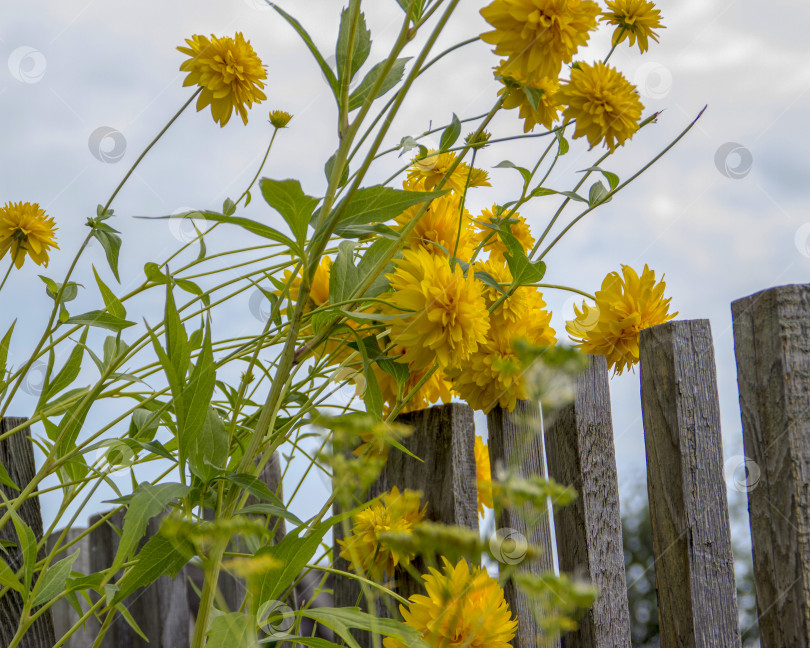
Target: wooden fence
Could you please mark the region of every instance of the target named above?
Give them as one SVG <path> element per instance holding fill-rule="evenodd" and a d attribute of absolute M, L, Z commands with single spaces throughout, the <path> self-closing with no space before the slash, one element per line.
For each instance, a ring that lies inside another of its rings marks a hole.
<path fill-rule="evenodd" d="M 640 380 L 661 646 L 702 648 L 741 646 L 712 336 L 708 320 L 674 321 L 641 332 Z M 810 284 L 773 288 L 732 303 L 733 327 L 745 454 L 758 476 L 747 485 L 761 643 L 764 648 L 810 648 Z M 523 401 L 512 414 L 496 408 L 488 417 L 489 449 L 493 467 L 509 466 L 524 476 L 548 474 L 580 494 L 575 503 L 556 512 L 554 519 L 529 530 L 516 510 L 496 511 L 497 526 L 546 549 L 541 559 L 521 563 L 518 568 L 540 572 L 553 569 L 551 533 L 555 533 L 560 571 L 584 574 L 602 593 L 577 630 L 559 640 L 567 648 L 614 648 L 631 644 L 607 366 L 603 357 L 592 357 L 588 369 L 577 379 L 575 401 L 558 411 L 545 413 L 543 430 L 538 406 Z M 420 489 L 429 504 L 427 518 L 478 530 L 473 416 L 467 405 L 449 404 L 402 416 L 415 430 L 404 444 L 425 463 L 393 451 L 372 495 L 394 487 Z M 125 604 L 156 648 L 187 646 L 196 603 L 192 584 L 200 578 L 189 565 L 173 582 L 166 576 Z M 110 566 L 121 521 L 116 513 L 73 546 L 84 549 L 73 570 L 91 573 Z M 52 615 L 43 615 L 22 645 L 27 648 L 50 648 L 78 616 L 61 602 Z M 0 445 L 0 459 L 18 485 L 34 475 L 32 445 L 19 433 Z M 535 647 L 537 631 L 527 602 L 511 583 L 505 583 L 507 599 L 520 620 L 515 648 Z M 0 648 L 7 645 L 16 628 L 20 602 L 13 591 L 0 599 Z M 102 646 L 147 646 L 123 621 L 118 621 Z M 337 579 L 334 583 L 334 606 L 355 606 L 359 592 L 354 581 Z M 90 622 L 65 645 L 69 648 L 91 647 L 98 626 Z M 33 499 L 19 511 L 36 533 L 43 533 L 38 503 Z M 239 583 L 223 584 L 225 599 L 233 610 L 239 603 Z M 406 577 L 397 581 L 398 592 L 406 597 L 420 587 Z M 273 489 L 280 489 L 278 468 L 271 468 L 263 477 Z M 10 524 L 0 531 L 0 539 L 17 542 Z M 6 559 L 12 567 L 20 563 L 12 546 Z M 20 422 L 3 420 L 4 430 Z"/>

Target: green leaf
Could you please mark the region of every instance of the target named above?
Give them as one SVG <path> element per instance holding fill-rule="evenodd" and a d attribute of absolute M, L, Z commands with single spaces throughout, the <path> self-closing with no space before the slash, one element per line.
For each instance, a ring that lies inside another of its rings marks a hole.
<path fill-rule="evenodd" d="M 540 102 L 545 92 L 545 90 L 533 87 L 529 85 L 522 85 L 521 88 L 533 111 L 537 111 Z"/>
<path fill-rule="evenodd" d="M 124 518 L 124 523 L 117 551 L 108 573 L 113 574 L 118 571 L 123 564 L 136 549 L 139 541 L 143 538 L 149 520 L 157 515 L 161 514 L 172 500 L 183 497 L 189 493 L 189 487 L 176 483 L 169 483 L 154 485 L 144 481 L 136 488 L 131 500 Z"/>
<path fill-rule="evenodd" d="M 267 503 L 260 503 L 247 506 L 237 511 L 234 515 L 250 515 L 255 514 L 262 515 L 266 515 L 284 518 L 297 526 L 303 525 L 303 522 L 296 516 L 285 508 L 275 505 Z"/>
<path fill-rule="evenodd" d="M 216 377 L 212 348 L 210 326 L 207 326 L 202 348 L 186 385 L 176 406 L 178 410 L 178 436 L 181 466 L 195 443 L 207 419 L 209 406 L 214 392 Z"/>
<path fill-rule="evenodd" d="M 208 645 L 212 646 L 234 648 L 254 648 L 258 647 L 257 625 L 255 615 L 237 612 L 229 612 L 220 614 L 212 619 L 208 635 Z"/>
<path fill-rule="evenodd" d="M 511 168 L 517 170 L 521 175 L 523 177 L 524 183 L 528 184 L 531 180 L 531 172 L 527 168 L 521 167 L 508 160 L 505 160 L 495 165 L 495 168 Z"/>
<path fill-rule="evenodd" d="M 93 271 L 106 308 L 109 313 L 114 316 L 123 319 L 126 317 L 126 310 L 122 303 L 106 285 L 101 279 L 93 266 Z"/>
<path fill-rule="evenodd" d="M 236 211 L 236 205 L 231 198 L 226 198 L 223 203 L 222 213 L 227 216 L 232 216 Z"/>
<path fill-rule="evenodd" d="M 199 433 L 191 443 L 187 450 L 189 463 L 192 472 L 206 484 L 216 476 L 224 465 L 228 455 L 228 444 L 229 438 L 223 422 L 215 408 L 209 406 L 206 418 Z"/>
<path fill-rule="evenodd" d="M 387 358 L 381 358 L 376 361 L 379 367 L 384 371 L 393 377 L 396 381 L 398 386 L 402 386 L 406 383 L 410 376 L 408 368 L 406 364 Z"/>
<path fill-rule="evenodd" d="M 268 555 L 277 560 L 278 566 L 270 569 L 257 579 L 257 594 L 252 600 L 254 614 L 262 603 L 271 600 L 281 600 L 285 592 L 293 583 L 301 571 L 314 555 L 327 531 L 338 520 L 334 519 L 318 524 L 304 537 L 299 537 L 304 530 L 302 525 L 286 535 L 280 543 L 260 549 L 256 554 L 257 557 Z"/>
<path fill-rule="evenodd" d="M 32 530 L 12 507 L 1 488 L 0 491 L 0 497 L 6 505 L 7 509 L 11 514 L 12 520 L 18 539 L 18 546 L 21 552 L 23 559 L 24 590 L 21 592 L 24 602 L 27 601 L 30 590 L 36 561 L 37 545 L 36 536 Z"/>
<path fill-rule="evenodd" d="M 344 241 L 339 244 L 337 257 L 331 268 L 329 286 L 329 300 L 333 305 L 346 301 L 351 298 L 362 277 L 353 262 L 354 242 Z"/>
<path fill-rule="evenodd" d="M 147 443 L 153 440 L 159 426 L 159 418 L 150 411 L 144 408 L 136 408 L 133 412 L 128 435 L 135 440 Z"/>
<path fill-rule="evenodd" d="M 374 66 L 366 75 L 359 85 L 351 94 L 349 98 L 349 110 L 352 111 L 362 106 L 367 99 L 386 65 L 385 60 Z M 374 99 L 381 97 L 399 83 L 403 76 L 406 64 L 410 59 L 410 57 L 396 59 L 389 72 L 378 91 Z"/>
<path fill-rule="evenodd" d="M 461 122 L 455 113 L 453 113 L 451 123 L 444 130 L 441 136 L 440 143 L 440 151 L 446 151 L 451 148 L 458 138 L 461 132 Z"/>
<path fill-rule="evenodd" d="M 545 264 L 541 261 L 533 263 L 528 259 L 524 250 L 521 244 L 508 227 L 502 227 L 499 234 L 507 250 L 505 254 L 506 260 L 514 281 L 519 285 L 535 283 L 541 281 L 545 273 Z"/>
<path fill-rule="evenodd" d="M 151 537 L 146 543 L 136 558 L 136 562 L 117 583 L 118 589 L 114 596 L 113 601 L 117 603 L 123 600 L 140 587 L 150 584 L 163 575 L 175 576 L 195 552 L 190 543 L 179 543 L 160 534 Z"/>
<path fill-rule="evenodd" d="M 134 323 L 112 315 L 104 311 L 91 311 L 83 314 L 74 316 L 67 319 L 65 323 L 70 324 L 84 325 L 93 326 L 110 330 L 117 332 L 134 325 Z"/>
<path fill-rule="evenodd" d="M 330 181 L 333 171 L 336 155 L 337 157 L 337 151 L 328 159 L 324 167 L 324 171 L 327 181 Z M 340 178 L 338 182 L 338 187 L 344 186 L 348 180 L 349 176 L 349 168 L 348 164 L 345 164 Z"/>
<path fill-rule="evenodd" d="M 92 234 L 101 244 L 105 251 L 109 266 L 118 282 L 120 283 L 120 279 L 118 271 L 118 261 L 120 249 L 122 241 L 116 230 L 109 226 L 103 223 L 97 223 L 92 229 Z"/>
<path fill-rule="evenodd" d="M 0 558 L 0 586 L 8 587 L 20 593 L 23 593 L 23 586 L 17 578 L 15 574 L 2 558 Z"/>
<path fill-rule="evenodd" d="M 247 473 L 232 473 L 224 476 L 224 479 L 233 483 L 260 499 L 270 501 L 283 508 L 283 504 L 279 498 L 268 487 L 265 483 L 254 476 Z"/>
<path fill-rule="evenodd" d="M 608 193 L 609 193 L 601 181 L 598 181 L 590 187 L 589 194 L 589 198 L 588 202 L 591 207 L 597 206 L 597 205 L 610 200 Z"/>
<path fill-rule="evenodd" d="M 409 17 L 415 22 L 421 19 L 425 0 L 397 0 L 398 3 Z"/>
<path fill-rule="evenodd" d="M 272 227 L 263 224 L 246 218 L 231 216 L 209 211 L 198 211 L 197 213 L 207 220 L 235 225 L 240 227 L 258 236 L 281 243 L 288 247 L 295 248 L 295 244 L 291 239 Z M 162 220 L 172 218 L 183 218 L 183 215 L 171 216 L 145 217 L 137 217 L 149 220 Z M 165 283 L 165 279 L 159 283 Z"/>
<path fill-rule="evenodd" d="M 371 49 L 371 34 L 367 27 L 364 14 L 360 12 L 353 43 L 352 52 L 349 54 L 349 40 L 352 23 L 352 16 L 348 7 L 342 10 L 338 38 L 336 48 L 336 56 L 338 80 L 342 81 L 345 76 L 347 65 L 349 61 L 349 81 L 353 78 L 367 59 Z"/>
<path fill-rule="evenodd" d="M 0 342 L 0 382 L 4 381 L 6 370 L 8 354 L 11 339 L 17 320 L 15 319 L 12 323 Z"/>
<path fill-rule="evenodd" d="M 39 275 L 39 277 L 46 285 L 46 294 L 51 298 L 55 300 L 63 284 L 58 283 L 43 275 Z M 60 301 L 60 303 L 65 303 L 74 300 L 78 293 L 78 288 L 79 284 L 72 282 L 68 282 L 63 291 Z"/>
<path fill-rule="evenodd" d="M 265 178 L 260 181 L 262 194 L 268 204 L 280 213 L 289 226 L 295 238 L 299 243 L 303 242 L 306 236 L 306 231 L 314 210 L 320 200 L 304 193 L 298 180 L 291 179 L 280 181 Z"/>
<path fill-rule="evenodd" d="M 172 392 L 175 397 L 179 396 L 187 374 L 190 361 L 190 352 L 187 333 L 178 313 L 171 285 L 167 280 L 164 314 L 166 347 L 166 352 L 173 370 L 173 375 L 168 377 Z M 182 416 L 178 412 L 178 419 Z"/>
<path fill-rule="evenodd" d="M 494 277 L 488 273 L 484 271 L 474 271 L 474 277 L 482 282 L 487 285 L 497 290 L 500 294 L 505 294 L 504 289 Z"/>
<path fill-rule="evenodd" d="M 558 142 L 558 156 L 562 156 L 566 154 L 569 150 L 569 144 L 567 140 L 563 134 L 563 129 L 559 128 L 554 131 L 556 138 Z"/>
<path fill-rule="evenodd" d="M 582 172 L 598 171 L 598 172 L 602 173 L 605 178 L 609 183 L 610 189 L 613 190 L 619 185 L 620 181 L 619 176 L 613 172 L 607 171 L 597 166 L 593 166 L 582 170 Z"/>
<path fill-rule="evenodd" d="M 78 549 L 70 555 L 49 567 L 48 569 L 40 578 L 39 588 L 36 595 L 33 600 L 31 605 L 35 607 L 49 602 L 65 590 L 66 582 L 70 574 L 72 566 L 80 554 Z"/>
<path fill-rule="evenodd" d="M 381 618 L 363 611 L 357 607 L 332 608 L 320 607 L 303 610 L 301 614 L 308 617 L 333 629 L 345 639 L 339 628 L 354 628 L 381 634 L 398 640 L 411 648 L 428 648 L 428 646 L 421 638 L 419 631 L 399 621 Z"/>
<path fill-rule="evenodd" d="M 356 335 L 358 341 L 356 348 L 360 351 L 363 362 L 364 369 L 363 374 L 366 380 L 365 391 L 364 389 L 363 398 L 367 411 L 378 420 L 382 420 L 382 411 L 383 403 L 382 394 L 377 380 L 371 366 L 372 363 L 381 353 L 375 337 L 373 336 L 361 339 Z M 369 352 L 374 355 L 370 356 Z"/>
<path fill-rule="evenodd" d="M 43 391 L 37 408 L 71 385 L 76 379 L 80 372 L 84 353 L 86 340 L 89 329 L 84 329 L 80 339 L 79 344 L 75 345 L 68 358 L 65 364 L 53 380 L 47 386 Z"/>
<path fill-rule="evenodd" d="M 335 232 L 338 236 L 343 236 L 342 232 L 348 227 L 352 225 L 375 223 L 383 223 L 396 217 L 409 207 L 419 203 L 429 201 L 442 195 L 447 192 L 420 192 L 399 190 L 380 185 L 369 187 L 361 188 L 351 198 L 348 204 L 344 205 L 345 199 L 335 209 L 339 211 L 343 210 L 341 221 L 336 227 Z"/>
<path fill-rule="evenodd" d="M 15 490 L 19 491 L 20 489 L 14 482 L 11 478 L 7 470 L 1 461 L 0 463 L 0 484 L 4 485 Z"/>
<path fill-rule="evenodd" d="M 300 36 L 315 59 L 333 91 L 334 96 L 337 98 L 339 89 L 338 81 L 334 73 L 317 48 L 308 33 L 298 21 L 275 4 L 271 2 L 269 4 L 287 21 Z"/>
<path fill-rule="evenodd" d="M 576 193 L 572 191 L 563 191 L 558 193 L 567 197 L 572 200 L 585 203 L 589 202 L 588 200 Z"/>

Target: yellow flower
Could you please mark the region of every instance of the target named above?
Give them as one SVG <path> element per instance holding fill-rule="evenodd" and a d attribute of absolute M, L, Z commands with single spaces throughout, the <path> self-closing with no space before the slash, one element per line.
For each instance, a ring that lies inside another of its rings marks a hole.
<path fill-rule="evenodd" d="M 384 576 L 393 577 L 395 568 L 400 565 L 404 567 L 409 565 L 414 556 L 393 549 L 378 537 L 385 532 L 408 533 L 424 519 L 426 506 L 420 510 L 421 493 L 405 489 L 401 494 L 396 486 L 367 508 L 354 516 L 352 533 L 343 540 L 337 540 L 341 547 L 340 556 L 349 562 L 357 572 L 366 574 L 380 581 Z"/>
<path fill-rule="evenodd" d="M 503 73 L 513 77 L 517 71 L 527 76 L 556 78 L 559 74 L 563 63 L 569 63 L 579 47 L 585 45 L 589 38 L 589 31 L 595 29 L 600 11 L 598 4 L 589 0 L 495 0 L 480 12 L 494 29 L 481 35 L 481 39 L 495 46 L 494 53 L 509 57 L 509 62 Z"/>
<path fill-rule="evenodd" d="M 410 597 L 408 608 L 401 604 L 400 609 L 405 623 L 418 631 L 425 642 L 433 648 L 510 648 L 510 642 L 515 635 L 518 621 L 512 617 L 501 586 L 481 567 L 471 566 L 462 558 L 455 567 L 443 557 L 444 568 L 441 572 L 430 567 L 430 573 L 422 577 L 425 582 L 427 596 L 418 594 Z M 383 643 L 386 648 L 405 648 L 404 644 L 389 636 Z"/>
<path fill-rule="evenodd" d="M 20 202 L 16 203 L 7 202 L 0 210 L 0 258 L 10 251 L 12 261 L 18 269 L 23 266 L 26 255 L 30 256 L 35 264 L 47 267 L 49 261 L 48 252 L 51 247 L 58 249 L 55 238 L 55 223 L 37 203 Z"/>
<path fill-rule="evenodd" d="M 526 76 L 518 69 L 512 69 L 507 76 L 503 71 L 509 61 L 502 61 L 496 70 L 495 75 L 500 77 L 505 86 L 499 90 L 499 96 L 508 93 L 503 105 L 505 109 L 519 108 L 519 117 L 524 120 L 524 132 L 530 132 L 538 123 L 550 130 L 557 118 L 559 110 L 562 106 L 557 103 L 555 95 L 559 88 L 558 78 L 544 77 L 530 78 Z"/>
<path fill-rule="evenodd" d="M 491 315 L 491 327 L 486 340 L 471 356 L 447 372 L 452 382 L 454 391 L 474 409 L 489 413 L 497 404 L 511 412 L 515 408 L 517 400 L 527 400 L 526 370 L 514 348 L 515 341 L 523 340 L 534 346 L 553 346 L 556 342 L 556 333 L 550 325 L 551 313 L 545 310 L 546 305 L 540 292 L 530 287 L 521 287 L 497 309 Z M 495 289 L 488 289 L 487 299 L 494 299 Z"/>
<path fill-rule="evenodd" d="M 516 212 L 510 214 L 508 209 L 499 214 L 499 208 L 496 204 L 490 209 L 483 210 L 478 220 L 484 223 L 492 223 L 499 218 L 507 218 L 518 222 L 509 223 L 510 230 L 520 243 L 527 253 L 534 246 L 535 240 L 525 219 Z M 479 244 L 485 240 L 484 250 L 490 253 L 490 259 L 496 259 L 505 260 L 504 254 L 506 248 L 497 232 L 489 227 L 476 223 Z"/>
<path fill-rule="evenodd" d="M 654 3 L 646 0 L 607 0 L 608 12 L 604 13 L 600 20 L 617 26 L 613 36 L 613 42 L 615 46 L 627 38 L 631 47 L 635 44 L 637 39 L 640 52 L 644 54 L 648 49 L 648 37 L 658 43 L 658 36 L 654 30 L 666 28 L 661 24 L 660 10 L 655 9 Z"/>
<path fill-rule="evenodd" d="M 405 189 L 419 191 L 429 191 L 436 187 L 456 160 L 456 154 L 452 152 L 439 153 L 432 149 L 425 157 L 413 160 L 413 165 L 408 173 Z M 469 177 L 469 187 L 490 186 L 487 171 L 474 168 L 471 173 L 468 163 L 460 162 L 448 178 L 445 186 L 460 194 L 463 193 Z"/>
<path fill-rule="evenodd" d="M 269 115 L 269 121 L 272 126 L 277 129 L 285 128 L 288 124 L 292 118 L 292 115 L 284 111 L 278 110 L 272 110 Z"/>
<path fill-rule="evenodd" d="M 431 201 L 426 211 L 411 231 L 406 240 L 406 245 L 412 249 L 422 248 L 433 254 L 440 255 L 453 255 L 458 239 L 457 258 L 469 259 L 472 254 L 474 246 L 474 233 L 470 213 L 461 207 L 461 196 L 449 193 Z M 413 219 L 423 206 L 419 204 L 411 207 L 395 218 L 396 222 L 403 227 Z"/>
<path fill-rule="evenodd" d="M 314 307 L 321 306 L 329 301 L 329 288 L 331 269 L 333 261 L 328 257 L 323 257 L 320 262 L 314 274 L 309 299 L 307 311 Z M 298 299 L 301 282 L 301 272 L 290 282 L 289 294 L 290 300 L 295 304 Z M 288 270 L 284 270 L 284 282 L 289 284 L 292 273 Z"/>
<path fill-rule="evenodd" d="M 597 62 L 593 65 L 579 63 L 572 69 L 570 81 L 562 86 L 555 97 L 560 103 L 565 104 L 564 115 L 566 120 L 576 119 L 575 138 L 586 136 L 592 148 L 603 141 L 611 152 L 618 145 L 623 145 L 638 129 L 643 107 L 635 87 L 617 70 L 606 64 Z"/>
<path fill-rule="evenodd" d="M 197 102 L 198 112 L 210 104 L 214 120 L 224 127 L 235 110 L 247 125 L 247 108 L 266 99 L 263 80 L 267 78 L 266 70 L 250 44 L 238 31 L 233 38 L 195 35 L 186 40 L 188 47 L 181 46 L 176 49 L 190 57 L 180 65 L 180 70 L 188 73 L 183 86 L 198 85 L 202 90 Z"/>
<path fill-rule="evenodd" d="M 452 270 L 446 257 L 436 256 L 422 249 L 416 250 L 405 249 L 402 258 L 394 261 L 395 270 L 387 275 L 392 291 L 386 298 L 397 315 L 391 322 L 391 341 L 407 349 L 400 361 L 411 363 L 414 369 L 425 369 L 438 361 L 440 367 L 444 368 L 468 358 L 484 340 L 489 327 L 489 320 L 482 293 L 483 285 L 471 273 L 465 277 L 460 265 L 456 264 Z"/>
<path fill-rule="evenodd" d="M 484 507 L 492 509 L 494 505 L 493 500 L 490 457 L 489 456 L 488 447 L 483 441 L 482 437 L 476 435 L 475 438 L 474 450 L 476 466 L 476 475 L 478 495 L 478 510 L 480 515 L 484 515 Z"/>
<path fill-rule="evenodd" d="M 424 409 L 434 404 L 440 400 L 444 403 L 449 403 L 452 397 L 450 385 L 441 369 L 437 369 L 399 412 L 403 413 Z M 385 405 L 385 414 L 390 413 L 398 401 L 398 385 L 394 377 L 384 371 L 375 362 L 373 366 Z M 430 367 L 417 370 L 409 366 L 409 377 L 403 385 L 402 394 L 404 399 L 416 386 L 430 369 Z M 402 346 L 395 346 L 389 354 L 392 357 L 403 356 L 407 352 Z"/>
<path fill-rule="evenodd" d="M 665 283 L 663 279 L 656 284 L 654 273 L 646 264 L 640 278 L 631 267 L 622 265 L 622 276 L 617 272 L 609 273 L 602 283 L 601 289 L 595 293 L 596 309 L 583 304 L 583 310 L 576 309 L 576 319 L 567 323 L 567 332 L 585 354 L 605 355 L 609 366 L 619 375 L 627 368 L 639 362 L 639 334 L 641 330 L 673 319 L 678 313 L 668 313 L 671 298 L 664 299 Z"/>

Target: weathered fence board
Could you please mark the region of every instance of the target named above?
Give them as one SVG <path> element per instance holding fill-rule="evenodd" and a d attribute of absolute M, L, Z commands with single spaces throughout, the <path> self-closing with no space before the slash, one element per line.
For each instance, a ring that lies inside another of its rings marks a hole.
<path fill-rule="evenodd" d="M 476 471 L 474 453 L 474 423 L 472 410 L 465 404 L 452 403 L 401 415 L 397 421 L 412 426 L 414 432 L 402 442 L 404 446 L 423 461 L 419 461 L 399 451 L 392 449 L 382 474 L 371 490 L 370 496 L 374 497 L 392 488 L 419 490 L 423 493 L 423 503 L 427 503 L 426 519 L 478 530 Z M 359 605 L 360 586 L 352 579 L 335 577 L 334 604 L 339 607 Z M 392 584 L 400 595 L 406 598 L 415 593 L 424 593 L 423 583 L 414 581 L 407 573 L 401 572 Z M 340 549 L 336 540 L 342 538 L 342 531 L 335 526 L 335 563 L 337 569 L 350 570 L 348 562 L 338 556 Z M 358 640 L 362 646 L 371 646 L 369 633 L 358 633 Z M 422 573 L 427 570 L 418 558 L 413 566 Z M 387 616 L 387 611 L 380 606 L 377 612 Z"/>
<path fill-rule="evenodd" d="M 545 467 L 541 416 L 539 404 L 527 401 L 519 401 L 511 414 L 497 405 L 487 416 L 488 428 L 488 445 L 493 473 L 493 479 L 497 479 L 497 472 L 502 469 L 513 471 L 523 477 L 546 475 Z M 504 536 L 516 534 L 534 545 L 542 548 L 543 554 L 539 560 L 522 560 L 522 556 L 504 557 L 506 562 L 520 563 L 517 569 L 534 572 L 554 571 L 550 516 L 547 509 L 546 514 L 535 528 L 528 529 L 524 518 L 518 510 L 506 509 L 496 510 L 496 519 L 499 532 Z M 520 619 L 513 643 L 514 648 L 534 648 L 537 644 L 539 631 L 530 602 L 511 579 L 504 584 L 504 595 L 512 611 Z"/>
<path fill-rule="evenodd" d="M 593 607 L 580 621 L 578 630 L 565 636 L 565 648 L 617 648 L 631 646 L 630 622 L 625 573 L 618 485 L 607 366 L 604 356 L 591 356 L 589 368 L 577 377 L 575 402 L 546 417 L 545 429 L 549 476 L 559 483 L 576 488 L 578 496 L 574 503 L 555 511 L 554 518 L 560 572 L 584 573 L 599 589 L 600 595 Z"/>
<path fill-rule="evenodd" d="M 732 306 L 734 335 L 745 454 L 750 461 L 747 484 L 761 642 L 764 648 L 788 646 L 799 648 L 810 646 L 810 482 L 810 285 L 792 285 L 770 289 L 734 302 Z"/>
<path fill-rule="evenodd" d="M 29 438 L 30 428 L 24 428 L 0 443 L 0 461 L 5 467 L 14 483 L 22 489 L 34 478 L 36 471 L 34 459 L 33 444 Z M 8 646 L 12 641 L 18 625 L 23 606 L 21 597 L 15 591 L 9 591 L 0 600 L 0 647 Z M 52 648 L 55 642 L 54 631 L 50 610 L 41 616 L 28 630 L 19 644 L 19 648 Z M 38 541 L 42 538 L 43 528 L 39 501 L 37 497 L 30 497 L 19 507 L 18 512 L 21 518 L 32 530 Z M 22 565 L 22 552 L 17 546 L 8 548 L 3 557 L 12 570 L 17 571 Z M 0 433 L 5 433 L 25 423 L 27 419 L 15 417 L 7 417 L 0 420 Z M 9 523 L 0 528 L 0 539 L 18 544 L 18 540 L 13 524 Z M 16 497 L 19 492 L 6 486 L 0 485 L 6 497 L 10 499 Z M 43 558 L 44 552 L 39 553 Z"/>
<path fill-rule="evenodd" d="M 641 392 L 657 590 L 662 646 L 704 648 L 740 646 L 740 640 L 734 572 L 723 458 L 713 344 L 708 320 L 670 322 L 643 330 L 640 338 Z"/>

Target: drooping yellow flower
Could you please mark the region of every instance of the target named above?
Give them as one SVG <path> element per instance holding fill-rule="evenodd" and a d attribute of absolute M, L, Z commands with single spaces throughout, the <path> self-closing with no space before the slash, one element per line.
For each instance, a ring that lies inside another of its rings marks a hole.
<path fill-rule="evenodd" d="M 281 110 L 272 110 L 269 115 L 269 121 L 272 126 L 277 129 L 285 128 L 293 117 L 291 114 Z"/>
<path fill-rule="evenodd" d="M 663 279 L 656 283 L 654 272 L 645 265 L 641 277 L 629 266 L 623 265 L 621 275 L 617 272 L 610 273 L 604 279 L 600 290 L 595 293 L 596 302 L 595 309 L 583 303 L 583 310 L 576 309 L 577 318 L 567 324 L 567 332 L 585 354 L 605 355 L 609 367 L 618 374 L 639 362 L 639 334 L 641 330 L 673 319 L 678 313 L 669 313 L 670 298 L 663 298 L 666 285 Z"/>
<path fill-rule="evenodd" d="M 449 403 L 452 397 L 450 385 L 442 369 L 437 369 L 403 407 L 399 412 L 404 413 L 424 409 L 438 402 Z M 398 401 L 398 385 L 395 378 L 374 364 L 373 366 L 385 405 L 384 410 L 386 414 L 391 412 Z M 402 389 L 403 399 L 411 392 L 431 368 L 417 369 L 409 367 L 409 377 L 405 382 Z M 392 357 L 404 356 L 406 351 L 402 346 L 395 346 L 388 355 Z"/>
<path fill-rule="evenodd" d="M 509 648 L 509 643 L 515 635 L 518 621 L 513 618 L 501 586 L 482 567 L 470 566 L 463 558 L 454 566 L 443 557 L 443 570 L 429 569 L 429 574 L 423 575 L 427 595 L 414 595 L 410 597 L 408 608 L 401 604 L 400 609 L 405 623 L 418 631 L 425 642 L 432 648 Z M 383 643 L 386 648 L 406 648 L 404 644 L 389 636 Z"/>
<path fill-rule="evenodd" d="M 234 37 L 217 37 L 212 34 L 210 38 L 200 35 L 193 35 L 191 39 L 186 39 L 187 47 L 179 46 L 178 51 L 191 57 L 180 65 L 180 70 L 188 73 L 183 86 L 197 85 L 202 89 L 196 105 L 198 111 L 210 105 L 213 118 L 224 127 L 235 110 L 247 125 L 247 108 L 266 99 L 263 89 L 267 73 L 261 61 L 250 44 L 238 31 Z"/>
<path fill-rule="evenodd" d="M 482 437 L 475 435 L 474 451 L 476 466 L 476 476 L 478 495 L 478 510 L 480 515 L 485 515 L 484 507 L 492 509 L 494 505 L 493 500 L 491 469 L 490 458 L 487 444 L 484 443 Z"/>
<path fill-rule="evenodd" d="M 526 76 L 558 78 L 563 63 L 569 63 L 579 47 L 587 43 L 590 31 L 595 29 L 600 9 L 597 3 L 589 0 L 495 0 L 480 12 L 494 29 L 481 35 L 481 39 L 495 46 L 494 53 L 510 58 L 503 73 L 513 77 L 516 70 Z"/>
<path fill-rule="evenodd" d="M 338 542 L 341 547 L 340 556 L 349 562 L 353 569 L 359 573 L 366 574 L 378 581 L 385 577 L 392 578 L 396 567 L 409 565 L 414 556 L 391 548 L 380 537 L 381 533 L 390 532 L 408 533 L 424 519 L 426 507 L 421 508 L 421 492 L 407 490 L 401 491 L 395 486 L 367 508 L 354 516 L 351 535 Z"/>
<path fill-rule="evenodd" d="M 549 130 L 552 129 L 554 123 L 562 106 L 557 103 L 555 95 L 559 87 L 557 78 L 545 77 L 529 78 L 516 68 L 512 68 L 509 75 L 505 75 L 503 71 L 509 62 L 503 60 L 496 70 L 495 75 L 501 77 L 504 87 L 499 90 L 499 96 L 508 93 L 502 107 L 508 109 L 519 108 L 519 117 L 524 120 L 524 132 L 529 132 L 539 123 Z"/>
<path fill-rule="evenodd" d="M 527 254 L 534 245 L 535 241 L 531 233 L 530 227 L 524 218 L 517 212 L 511 213 L 507 209 L 499 216 L 495 216 L 498 212 L 498 205 L 493 205 L 492 209 L 484 209 L 477 220 L 486 223 L 492 223 L 498 218 L 507 218 L 518 222 L 508 223 L 510 230 L 520 243 Z M 476 223 L 479 243 L 485 241 L 483 249 L 490 253 L 490 258 L 495 259 L 505 260 L 504 254 L 506 248 L 501 238 L 497 232 L 489 227 Z"/>
<path fill-rule="evenodd" d="M 422 248 L 433 254 L 446 256 L 456 254 L 457 258 L 468 260 L 472 254 L 474 246 L 474 234 L 471 216 L 467 210 L 461 208 L 461 195 L 449 193 L 431 201 L 426 211 L 411 231 L 406 240 L 406 245 L 413 249 Z M 411 221 L 422 208 L 422 203 L 411 207 L 395 218 L 396 222 L 403 227 Z"/>
<path fill-rule="evenodd" d="M 394 261 L 395 270 L 385 276 L 390 280 L 391 292 L 386 297 L 395 316 L 391 323 L 391 341 L 407 349 L 400 361 L 410 363 L 416 370 L 431 367 L 437 360 L 441 369 L 467 359 L 485 339 L 489 326 L 489 320 L 482 293 L 483 285 L 471 273 L 465 276 L 459 263 L 451 269 L 448 258 L 434 255 L 423 249 L 413 250 L 405 249 L 402 258 Z"/>
<path fill-rule="evenodd" d="M 58 248 L 55 237 L 55 223 L 37 203 L 20 202 L 16 203 L 8 202 L 0 209 L 0 259 L 10 252 L 11 258 L 14 264 L 19 270 L 23 265 L 27 254 L 36 265 L 48 266 L 49 258 L 48 254 L 50 248 Z"/>
<path fill-rule="evenodd" d="M 660 11 L 656 9 L 654 3 L 646 0 L 607 0 L 608 11 L 603 14 L 600 20 L 617 26 L 613 36 L 613 43 L 617 45 L 627 38 L 631 47 L 638 41 L 638 46 L 641 53 L 648 51 L 648 38 L 658 42 L 658 34 L 653 30 L 666 28 L 661 23 Z"/>
<path fill-rule="evenodd" d="M 414 159 L 413 164 L 408 173 L 406 189 L 421 191 L 429 191 L 436 187 L 456 160 L 456 154 L 452 152 L 440 153 L 431 149 L 426 156 L 420 159 Z M 490 186 L 487 172 L 481 169 L 474 168 L 471 173 L 468 163 L 460 162 L 448 178 L 445 186 L 460 194 L 464 192 L 465 186 L 473 187 Z"/>
<path fill-rule="evenodd" d="M 592 65 L 579 63 L 572 69 L 570 81 L 562 85 L 556 96 L 557 100 L 564 105 L 564 116 L 566 120 L 576 119 L 575 138 L 586 136 L 592 148 L 602 142 L 612 151 L 619 145 L 623 145 L 638 129 L 643 107 L 635 87 L 617 70 L 606 64 L 598 62 Z"/>

